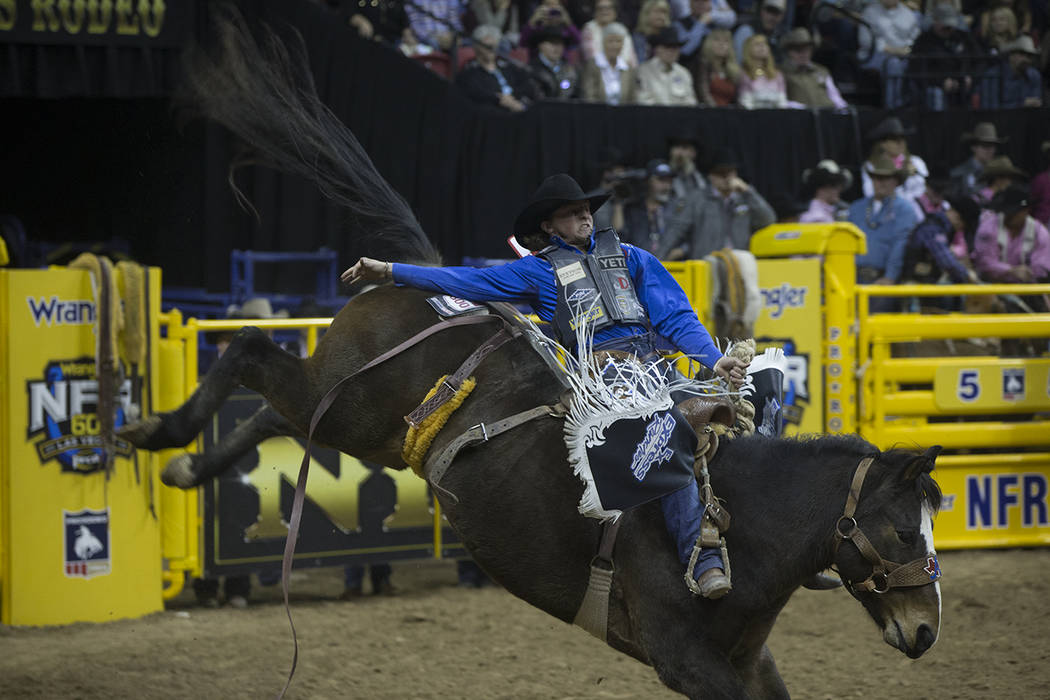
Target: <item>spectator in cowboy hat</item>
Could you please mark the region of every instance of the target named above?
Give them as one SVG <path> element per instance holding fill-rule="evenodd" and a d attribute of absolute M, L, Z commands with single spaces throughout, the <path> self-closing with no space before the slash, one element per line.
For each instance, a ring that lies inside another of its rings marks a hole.
<path fill-rule="evenodd" d="M 922 283 L 938 283 L 949 280 L 955 283 L 977 282 L 977 275 L 968 265 L 968 242 L 972 240 L 980 213 L 979 205 L 963 193 L 945 202 L 946 207 L 930 213 L 910 233 L 904 256 L 902 279 Z M 947 307 L 956 308 L 954 299 Z"/>
<path fill-rule="evenodd" d="M 998 147 L 1006 143 L 1008 139 L 999 137 L 994 123 L 988 122 L 979 122 L 971 132 L 964 133 L 961 140 L 964 144 L 968 144 L 972 155 L 966 161 L 952 169 L 949 174 L 954 186 L 976 193 L 979 180 L 984 169 L 991 160 L 995 157 Z"/>
<path fill-rule="evenodd" d="M 811 107 L 844 109 L 849 105 L 842 97 L 827 68 L 812 61 L 814 42 L 808 29 L 804 27 L 797 27 L 786 34 L 780 42 L 785 58 L 780 67 L 785 77 L 788 100 Z"/>
<path fill-rule="evenodd" d="M 856 257 L 858 282 L 870 284 L 895 284 L 900 280 L 904 253 L 909 234 L 919 220 L 914 205 L 907 202 L 897 194 L 897 190 L 905 175 L 903 169 L 887 154 L 879 154 L 863 166 L 872 183 L 873 194 L 854 201 L 848 209 L 848 220 L 865 232 L 867 239 L 867 253 Z M 871 310 L 876 312 L 892 310 L 897 307 L 892 298 L 872 297 Z"/>
<path fill-rule="evenodd" d="M 1038 107 L 1043 105 L 1041 76 L 1032 63 L 1041 55 L 1036 51 L 1031 37 L 1024 35 L 1003 46 L 999 64 L 988 69 L 982 76 L 981 93 L 981 109 L 1006 109 L 1024 107 Z"/>
<path fill-rule="evenodd" d="M 881 122 L 867 134 L 867 141 L 871 144 L 870 156 L 861 169 L 861 181 L 863 194 L 870 198 L 874 192 L 867 167 L 877 155 L 887 155 L 902 172 L 904 179 L 897 191 L 899 196 L 914 207 L 916 218 L 921 218 L 921 213 L 916 201 L 925 191 L 925 180 L 929 173 L 928 167 L 922 158 L 909 152 L 907 137 L 915 133 L 914 128 L 906 128 L 898 117 L 889 117 Z"/>
<path fill-rule="evenodd" d="M 698 140 L 689 133 L 683 130 L 673 134 L 667 139 L 668 151 L 668 162 L 674 174 L 672 185 L 674 198 L 687 198 L 691 197 L 707 188 L 707 184 L 697 165 L 697 160 L 702 150 Z"/>
<path fill-rule="evenodd" d="M 673 28 L 667 27 L 649 39 L 653 46 L 654 56 L 641 65 L 638 70 L 638 103 L 649 105 L 697 105 L 691 73 L 677 62 L 682 42 Z"/>
<path fill-rule="evenodd" d="M 974 259 L 978 274 L 983 280 L 999 282 L 1044 282 L 1050 275 L 1050 234 L 1044 226 L 1030 216 L 1031 199 L 1027 187 L 1012 185 L 996 195 L 992 203 L 992 211 L 984 213 L 977 233 L 974 248 Z"/>
<path fill-rule="evenodd" d="M 726 247 L 747 250 L 751 235 L 757 230 L 774 222 L 777 215 L 764 198 L 751 186 L 737 175 L 737 158 L 728 149 L 717 149 L 707 160 L 705 171 L 709 187 L 687 201 L 681 199 L 675 203 L 675 212 L 666 234 L 666 244 L 658 257 L 665 259 L 700 259 L 715 251 Z"/>
<path fill-rule="evenodd" d="M 817 163 L 815 167 L 804 171 L 802 177 L 803 187 L 811 196 L 808 206 L 801 214 L 799 221 L 803 223 L 828 223 L 845 219 L 845 207 L 841 201 L 841 193 L 852 185 L 853 177 L 850 171 L 841 167 L 833 160 L 826 159 Z"/>
<path fill-rule="evenodd" d="M 1033 179 L 1031 183 L 1032 207 L 1031 216 L 1045 225 L 1050 227 L 1050 140 L 1041 143 L 1041 161 L 1042 169 Z"/>
<path fill-rule="evenodd" d="M 757 17 L 741 25 L 735 30 L 733 38 L 736 55 L 742 58 L 744 54 L 744 44 L 751 37 L 757 34 L 761 34 L 767 37 L 774 60 L 779 63 L 783 59 L 781 38 L 786 30 L 782 22 L 786 7 L 786 0 L 763 0 Z"/>
<path fill-rule="evenodd" d="M 672 184 L 673 172 L 669 164 L 662 159 L 653 159 L 647 165 L 646 194 L 643 198 L 627 203 L 624 209 L 624 224 L 620 232 L 621 240 L 634 245 L 656 255 L 664 250 L 663 242 L 672 213 L 674 201 Z"/>
<path fill-rule="evenodd" d="M 601 46 L 593 58 L 585 62 L 581 70 L 580 80 L 583 99 L 613 105 L 632 104 L 636 101 L 637 83 L 637 69 L 633 67 L 625 60 L 622 47 L 630 44 L 630 36 L 625 26 L 617 22 L 612 22 L 605 26 L 599 39 Z"/>
<path fill-rule="evenodd" d="M 568 100 L 578 96 L 580 87 L 578 75 L 575 68 L 565 59 L 566 37 L 562 27 L 553 25 L 542 26 L 530 35 L 530 43 L 534 51 L 532 60 L 529 65 L 533 78 L 540 90 L 541 95 L 549 99 Z"/>
<path fill-rule="evenodd" d="M 978 194 L 982 202 L 986 204 L 990 203 L 996 195 L 1012 184 L 1024 184 L 1028 178 L 1028 173 L 1016 167 L 1008 156 L 1000 156 L 991 160 L 984 169 L 979 179 L 985 185 Z"/>
<path fill-rule="evenodd" d="M 500 40 L 500 29 L 489 25 L 481 25 L 473 31 L 475 58 L 456 75 L 456 84 L 470 99 L 478 103 L 502 108 L 514 112 L 522 112 L 539 95 L 528 71 L 497 55 L 497 51 Z"/>

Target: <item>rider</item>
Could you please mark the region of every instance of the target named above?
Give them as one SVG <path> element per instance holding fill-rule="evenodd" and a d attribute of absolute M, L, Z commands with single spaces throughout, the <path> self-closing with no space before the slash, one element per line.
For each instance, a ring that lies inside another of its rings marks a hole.
<path fill-rule="evenodd" d="M 609 198 L 605 192 L 584 193 L 577 182 L 567 174 L 557 174 L 546 178 L 514 222 L 515 240 L 534 254 L 501 266 L 486 268 L 454 267 L 426 267 L 362 258 L 340 276 L 344 283 L 386 281 L 476 301 L 528 302 L 542 320 L 551 322 L 563 345 L 570 348 L 576 345 L 575 320 L 567 298 L 598 295 L 601 303 L 587 312 L 594 326 L 593 350 L 626 350 L 641 357 L 655 352 L 654 332 L 670 340 L 679 350 L 708 366 L 737 388 L 744 382 L 746 365 L 738 359 L 721 354 L 697 317 L 681 287 L 652 254 L 621 242 L 612 228 L 593 233 L 593 213 Z M 687 565 L 698 537 L 703 511 L 696 486 L 691 484 L 661 499 L 667 528 L 676 542 L 681 561 Z M 703 596 L 712 599 L 725 595 L 731 587 L 717 548 L 703 548 L 692 573 Z"/>

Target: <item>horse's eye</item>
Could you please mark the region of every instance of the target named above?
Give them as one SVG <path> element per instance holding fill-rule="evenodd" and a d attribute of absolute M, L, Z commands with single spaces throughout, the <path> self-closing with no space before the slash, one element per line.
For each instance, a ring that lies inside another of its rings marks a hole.
<path fill-rule="evenodd" d="M 914 530 L 897 530 L 896 533 L 901 542 L 907 545 L 911 545 L 915 543 L 917 536 L 917 532 Z"/>

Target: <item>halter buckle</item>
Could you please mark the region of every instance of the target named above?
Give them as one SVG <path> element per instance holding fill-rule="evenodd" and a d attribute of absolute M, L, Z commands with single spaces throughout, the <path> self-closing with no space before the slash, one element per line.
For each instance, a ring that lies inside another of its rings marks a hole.
<path fill-rule="evenodd" d="M 888 575 L 883 572 L 873 572 L 870 578 L 872 585 L 872 592 L 879 594 L 885 593 L 890 590 Z M 881 580 L 881 586 L 877 581 Z"/>
<path fill-rule="evenodd" d="M 846 540 L 851 539 L 853 535 L 858 529 L 858 525 L 855 518 L 845 515 L 840 517 L 836 524 L 836 532 L 842 539 Z M 844 523 L 848 525 L 848 529 L 844 530 L 843 525 Z"/>

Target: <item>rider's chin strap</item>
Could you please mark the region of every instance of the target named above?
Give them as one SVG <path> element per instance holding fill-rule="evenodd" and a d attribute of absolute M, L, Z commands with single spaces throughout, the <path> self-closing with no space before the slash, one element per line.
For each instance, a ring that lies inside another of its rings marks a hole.
<path fill-rule="evenodd" d="M 933 583 L 942 576 L 934 553 L 928 553 L 926 557 L 914 560 L 904 565 L 883 558 L 860 529 L 854 517 L 862 487 L 867 473 L 876 458 L 869 456 L 860 462 L 855 473 L 847 499 L 844 513 L 836 523 L 836 530 L 839 537 L 836 541 L 834 550 L 836 554 L 841 543 L 847 540 L 852 541 L 862 555 L 872 566 L 872 573 L 868 578 L 855 584 L 840 573 L 848 589 L 865 592 L 884 593 L 892 588 L 921 586 Z"/>

